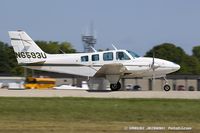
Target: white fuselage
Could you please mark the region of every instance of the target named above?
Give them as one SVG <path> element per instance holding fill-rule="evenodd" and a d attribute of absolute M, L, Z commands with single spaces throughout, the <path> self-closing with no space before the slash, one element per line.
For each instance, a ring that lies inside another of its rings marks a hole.
<path fill-rule="evenodd" d="M 180 66 L 172 62 L 161 59 L 155 58 L 154 60 L 154 64 L 155 68 L 153 73 L 153 69 L 151 69 L 152 61 L 153 63 L 153 58 L 145 57 L 138 57 L 137 55 L 130 51 L 130 52 L 126 50 L 111 50 L 113 51 L 108 51 L 89 53 L 64 54 L 48 54 L 47 57 L 48 57 L 44 63 L 28 64 L 24 65 L 27 67 L 33 69 L 63 73 L 91 77 L 93 77 L 95 74 L 103 65 L 108 64 L 121 64 L 126 68 L 121 75 L 121 78 L 143 77 L 148 77 L 150 78 L 154 74 L 155 77 L 161 77 L 165 76 L 165 75 L 176 71 L 180 69 Z M 123 58 L 119 57 L 123 54 Z"/>
<path fill-rule="evenodd" d="M 118 81 L 122 78 L 145 77 L 150 78 L 163 77 L 167 74 L 174 72 L 180 69 L 180 66 L 172 62 L 160 59 L 154 58 L 140 57 L 132 51 L 124 50 L 117 50 L 115 47 L 115 50 L 99 52 L 89 53 L 64 54 L 48 54 L 41 50 L 38 46 L 25 31 L 9 31 L 9 36 L 11 40 L 11 44 L 13 47 L 17 60 L 18 64 L 24 65 L 26 67 L 33 69 L 54 72 L 76 75 L 91 77 L 102 77 L 106 79 L 110 82 L 110 86 L 111 90 L 116 91 L 121 88 L 121 83 Z M 166 84 L 164 87 L 165 90 L 168 91 L 170 90 L 170 86 Z"/>

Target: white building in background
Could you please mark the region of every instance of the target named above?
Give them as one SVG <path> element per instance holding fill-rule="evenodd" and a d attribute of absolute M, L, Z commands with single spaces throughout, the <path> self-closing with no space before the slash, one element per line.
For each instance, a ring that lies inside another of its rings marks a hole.
<path fill-rule="evenodd" d="M 191 91 L 195 90 L 196 91 L 200 91 L 200 75 L 169 75 L 168 78 L 168 82 L 172 89 L 172 91 L 181 90 Z M 156 79 L 155 81 L 155 85 L 152 89 L 152 81 L 149 79 L 140 79 L 134 78 L 136 79 L 122 79 L 120 82 L 124 85 L 122 89 L 123 90 L 129 90 L 138 91 L 136 90 L 145 91 L 162 91 L 163 89 L 162 90 L 165 81 L 162 79 Z M 56 79 L 56 86 L 65 85 L 72 85 L 81 87 L 82 83 L 82 81 L 87 81 L 88 79 L 83 77 L 79 77 L 68 75 L 65 76 L 63 75 L 56 74 L 48 75 L 48 73 L 45 74 Z M 15 88 L 16 86 L 21 87 L 25 80 L 25 77 L 7 77 L 3 76 L 1 77 L 0 78 L 0 88 L 9 88 L 7 87 Z M 109 82 L 105 80 L 100 79 L 98 82 L 98 80 L 92 84 L 91 84 L 89 80 L 88 84 L 91 90 L 108 90 L 109 84 Z"/>

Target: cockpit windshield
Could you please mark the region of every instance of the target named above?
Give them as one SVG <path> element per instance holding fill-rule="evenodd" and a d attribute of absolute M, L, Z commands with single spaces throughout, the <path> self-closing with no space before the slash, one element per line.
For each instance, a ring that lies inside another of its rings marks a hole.
<path fill-rule="evenodd" d="M 134 58 L 136 58 L 141 57 L 135 53 L 135 52 L 127 50 L 127 52 Z"/>

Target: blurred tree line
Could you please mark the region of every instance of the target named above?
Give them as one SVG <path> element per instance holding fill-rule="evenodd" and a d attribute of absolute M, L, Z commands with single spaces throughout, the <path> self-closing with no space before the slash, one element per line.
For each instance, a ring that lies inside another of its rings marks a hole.
<path fill-rule="evenodd" d="M 152 57 L 154 51 L 154 53 L 155 57 L 168 60 L 178 64 L 182 67 L 181 68 L 178 72 L 175 73 L 182 74 L 200 74 L 200 46 L 197 46 L 193 47 L 192 51 L 192 55 L 188 55 L 181 47 L 177 47 L 175 44 L 167 43 L 162 43 L 164 44 L 157 45 L 150 50 L 146 52 L 145 56 L 150 57 Z M 0 43 L 0 75 L 23 75 L 24 69 L 20 66 L 17 63 L 12 47 L 5 43 L 1 42 Z M 46 42 L 48 41 L 35 41 L 43 51 L 50 54 L 71 53 L 75 53 L 76 51 L 73 47 L 69 42 L 60 42 L 62 43 L 52 41 Z"/>
<path fill-rule="evenodd" d="M 181 69 L 175 73 L 182 74 L 200 74 L 200 46 L 197 46 L 193 47 L 192 51 L 192 55 L 190 55 L 186 54 L 184 50 L 180 47 L 177 47 L 176 45 L 169 43 L 164 43 L 159 45 L 158 45 L 154 47 L 145 54 L 146 57 L 152 57 L 154 51 L 154 54 L 157 59 L 158 58 L 165 59 L 171 61 L 180 65 L 181 67 Z"/>
<path fill-rule="evenodd" d="M 1 42 L 0 43 L 0 75 L 23 75 L 24 71 L 23 67 L 22 67 L 19 65 L 18 64 L 12 47 L 5 43 Z M 47 53 L 52 54 L 69 53 L 75 53 L 76 51 L 73 47 L 69 42 L 60 42 L 62 43 L 52 41 L 46 42 L 48 41 L 35 41 L 42 50 Z"/>

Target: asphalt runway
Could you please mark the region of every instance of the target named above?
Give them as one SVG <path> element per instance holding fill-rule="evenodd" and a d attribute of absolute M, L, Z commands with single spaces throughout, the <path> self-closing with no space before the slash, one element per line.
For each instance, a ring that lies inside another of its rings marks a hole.
<path fill-rule="evenodd" d="M 32 89 L 28 90 L 14 90 L 0 89 L 0 97 L 84 97 L 103 98 L 155 98 L 174 99 L 200 99 L 200 91 L 171 91 L 167 92 L 163 91 L 118 91 L 114 92 L 108 91 L 96 91 L 76 90 L 36 90 Z"/>

